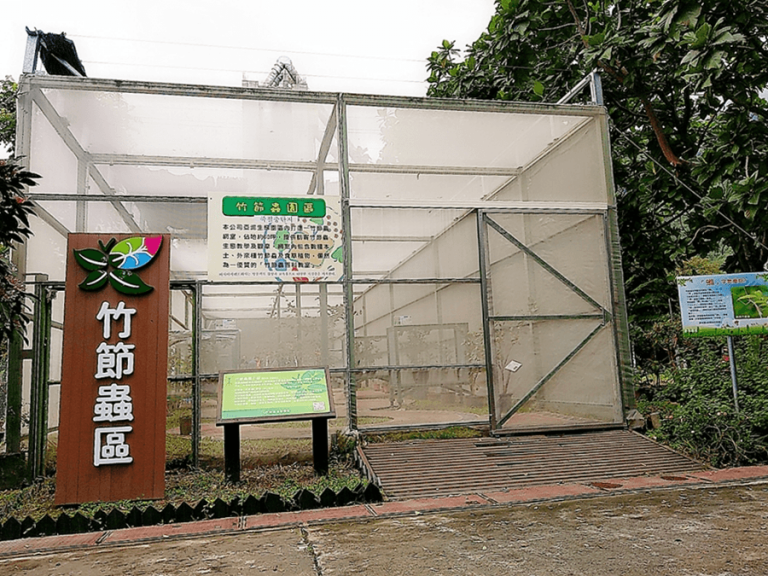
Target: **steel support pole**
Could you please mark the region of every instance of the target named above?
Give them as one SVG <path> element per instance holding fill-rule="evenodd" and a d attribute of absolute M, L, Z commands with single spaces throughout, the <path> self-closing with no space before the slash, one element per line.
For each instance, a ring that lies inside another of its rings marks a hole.
<path fill-rule="evenodd" d="M 557 101 L 557 104 L 565 104 L 569 102 L 589 84 L 590 89 L 590 95 L 591 103 L 599 105 L 604 105 L 601 79 L 599 74 L 595 69 L 592 72 L 583 78 L 563 97 Z"/>
<path fill-rule="evenodd" d="M 325 196 L 324 181 L 324 173 L 323 168 L 332 139 L 333 135 L 336 131 L 337 123 L 337 109 L 335 106 L 329 120 L 321 146 L 321 150 L 318 156 L 318 168 L 313 177 L 316 181 L 315 188 L 310 187 L 309 195 L 315 191 L 318 196 Z M 320 340 L 321 356 L 321 366 L 329 366 L 329 340 L 328 295 L 328 285 L 322 282 L 319 287 Z"/>
<path fill-rule="evenodd" d="M 479 270 L 481 285 L 481 305 L 483 324 L 483 339 L 485 358 L 486 377 L 488 390 L 489 422 L 491 432 L 496 430 L 498 426 L 497 418 L 493 368 L 492 333 L 493 329 L 490 318 L 490 312 L 492 308 L 491 294 L 489 293 L 487 256 L 489 252 L 486 230 L 485 213 L 479 210 L 476 213 L 478 237 Z"/>
<path fill-rule="evenodd" d="M 348 409 L 349 427 L 353 430 L 357 430 L 357 417 L 356 386 L 355 377 L 351 370 L 354 365 L 354 296 L 352 280 L 352 262 L 351 217 L 349 180 L 348 151 L 346 116 L 346 105 L 342 94 L 338 96 L 337 109 L 340 185 L 342 217 L 343 252 L 343 282 L 346 329 L 346 382 L 348 401 Z"/>
<path fill-rule="evenodd" d="M 30 481 L 44 475 L 48 428 L 48 402 L 49 392 L 48 383 L 50 356 L 51 311 L 51 291 L 43 284 L 48 280 L 48 276 L 40 274 L 35 276 L 34 330 L 32 352 L 32 366 L 30 400 L 29 447 L 28 448 L 28 477 Z"/>
<path fill-rule="evenodd" d="M 618 423 L 624 420 L 624 416 L 634 405 L 634 394 L 631 375 L 632 363 L 632 354 L 626 324 L 626 313 L 622 312 L 623 290 L 619 284 L 622 280 L 622 274 L 615 250 L 620 250 L 618 239 L 614 237 L 613 228 L 616 216 L 607 210 L 603 217 L 604 241 L 606 253 L 606 263 L 609 275 L 610 304 L 613 315 L 610 319 L 613 338 L 615 349 L 615 356 L 617 379 L 615 391 L 615 398 L 616 410 L 615 419 Z"/>
<path fill-rule="evenodd" d="M 193 300 L 192 321 L 192 374 L 193 378 L 192 391 L 192 433 L 191 437 L 192 461 L 192 467 L 199 468 L 200 456 L 201 416 L 201 391 L 200 362 L 200 352 L 202 332 L 202 287 L 199 280 L 192 287 Z"/>
<path fill-rule="evenodd" d="M 589 75 L 590 83 L 590 87 L 591 101 L 595 104 L 600 105 L 604 105 L 602 86 L 601 78 L 599 73 L 594 69 Z"/>
<path fill-rule="evenodd" d="M 6 436 L 6 453 L 18 453 L 21 449 L 22 384 L 23 376 L 24 338 L 19 334 L 15 332 L 8 342 L 8 356 Z M 16 152 L 16 160 L 28 170 L 30 163 L 32 104 L 29 83 L 22 78 L 17 99 Z M 27 251 L 25 242 L 21 243 L 13 242 L 12 247 L 11 259 L 17 271 L 17 277 L 23 285 L 27 268 Z M 35 42 L 32 54 L 36 60 L 37 54 L 37 35 L 30 35 Z M 30 47 L 28 38 L 28 53 Z"/>
<path fill-rule="evenodd" d="M 31 31 L 27 28 L 26 30 L 28 35 L 26 44 L 22 70 L 22 74 L 35 74 L 36 70 L 40 46 L 40 37 L 37 31 Z"/>
<path fill-rule="evenodd" d="M 7 394 L 6 399 L 6 452 L 10 454 L 21 452 L 21 422 L 22 400 L 23 338 L 18 332 L 14 332 L 8 342 L 8 369 L 6 383 Z"/>
<path fill-rule="evenodd" d="M 329 333 L 328 310 L 328 293 L 326 284 L 319 284 L 319 303 L 320 327 L 321 366 L 330 366 L 329 355 Z"/>

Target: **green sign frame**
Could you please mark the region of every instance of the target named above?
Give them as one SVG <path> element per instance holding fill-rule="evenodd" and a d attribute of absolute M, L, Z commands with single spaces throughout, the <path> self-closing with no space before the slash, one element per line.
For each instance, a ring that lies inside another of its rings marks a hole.
<path fill-rule="evenodd" d="M 302 420 L 318 418 L 336 418 L 328 367 L 302 367 L 289 369 L 269 369 L 220 372 L 219 377 L 217 415 L 216 426 L 238 423 L 243 424 Z"/>
<path fill-rule="evenodd" d="M 225 196 L 222 200 L 222 215 L 227 216 L 289 216 L 307 218 L 324 218 L 326 214 L 326 204 L 324 199 L 317 197 L 290 198 L 286 197 L 261 197 Z"/>

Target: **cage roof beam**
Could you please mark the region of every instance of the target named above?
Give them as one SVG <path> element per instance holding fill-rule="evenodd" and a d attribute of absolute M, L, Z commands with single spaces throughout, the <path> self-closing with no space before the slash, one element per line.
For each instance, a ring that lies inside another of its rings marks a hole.
<path fill-rule="evenodd" d="M 469 176 L 518 176 L 523 172 L 523 168 L 485 167 L 436 166 L 424 165 L 373 164 L 349 164 L 349 172 L 372 173 L 392 173 L 425 175 L 423 174 L 446 175 Z"/>
<path fill-rule="evenodd" d="M 431 98 L 303 91 L 293 91 L 276 89 L 232 87 L 106 79 L 27 75 L 38 86 L 46 88 L 159 95 L 247 100 L 269 100 L 289 102 L 336 104 L 340 96 L 346 105 L 381 106 L 459 111 L 486 111 L 493 112 L 506 111 L 525 114 L 540 114 L 554 116 L 593 116 L 603 114 L 606 110 L 600 105 L 529 103 L 500 101 L 464 100 L 445 98 Z"/>
<path fill-rule="evenodd" d="M 254 169 L 311 172 L 317 173 L 320 163 L 315 161 L 281 161 L 240 158 L 223 158 L 153 155 L 139 155 L 96 153 L 86 153 L 86 157 L 95 165 L 162 166 L 180 166 L 192 168 Z M 363 173 L 382 173 L 484 176 L 518 176 L 523 172 L 523 168 L 483 167 L 434 166 L 424 165 L 366 164 L 349 164 L 349 171 Z M 338 170 L 338 163 L 328 163 L 322 162 L 322 169 Z"/>
<path fill-rule="evenodd" d="M 152 166 L 180 166 L 194 168 L 256 169 L 313 172 L 317 167 L 317 163 L 313 161 L 276 161 L 240 158 L 225 158 L 147 155 L 93 153 L 88 156 L 94 164 L 103 165 Z"/>

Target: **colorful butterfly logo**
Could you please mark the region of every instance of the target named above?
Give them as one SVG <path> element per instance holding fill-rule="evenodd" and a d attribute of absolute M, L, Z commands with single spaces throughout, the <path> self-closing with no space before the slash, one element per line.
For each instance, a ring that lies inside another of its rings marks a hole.
<path fill-rule="evenodd" d="M 99 290 L 109 282 L 116 291 L 129 295 L 139 295 L 152 291 L 153 287 L 146 284 L 134 271 L 147 265 L 153 260 L 160 250 L 162 243 L 162 236 L 150 236 L 128 238 L 118 242 L 113 238 L 105 245 L 99 240 L 99 249 L 88 248 L 80 250 L 74 250 L 74 257 L 78 264 L 88 272 L 87 276 L 79 286 L 82 290 L 91 291 Z"/>

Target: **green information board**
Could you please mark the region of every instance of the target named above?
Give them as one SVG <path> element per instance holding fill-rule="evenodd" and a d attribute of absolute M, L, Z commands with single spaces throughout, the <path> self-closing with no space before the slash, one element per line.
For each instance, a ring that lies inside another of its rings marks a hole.
<path fill-rule="evenodd" d="M 296 420 L 320 417 L 335 418 L 332 393 L 329 387 L 329 380 L 327 368 L 306 368 L 291 370 L 262 370 L 242 372 L 225 372 L 220 374 L 219 385 L 219 400 L 217 416 L 217 425 L 232 423 L 252 423 L 285 420 Z"/>

